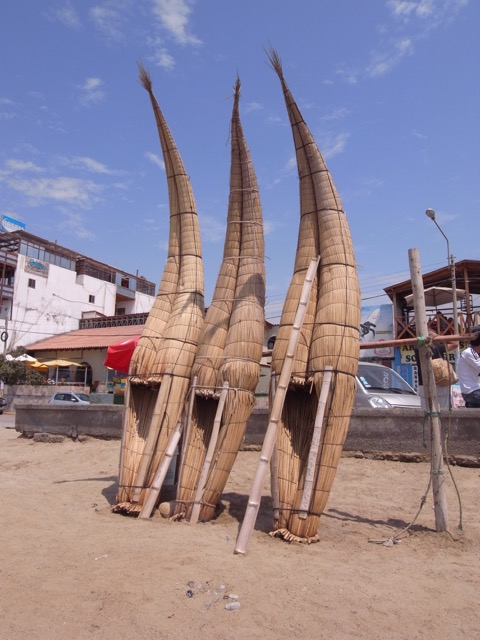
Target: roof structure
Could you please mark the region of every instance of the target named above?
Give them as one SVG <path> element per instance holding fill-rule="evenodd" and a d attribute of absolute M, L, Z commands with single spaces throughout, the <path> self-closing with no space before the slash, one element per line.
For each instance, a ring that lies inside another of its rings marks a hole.
<path fill-rule="evenodd" d="M 81 329 L 54 336 L 28 345 L 27 350 L 37 353 L 42 351 L 80 350 L 97 349 L 102 349 L 114 344 L 130 339 L 141 334 L 143 326 L 139 325 L 125 325 L 127 326 L 106 327 L 91 329 Z"/>
<path fill-rule="evenodd" d="M 474 304 L 472 296 L 480 295 L 480 260 L 463 260 L 455 263 L 455 287 L 466 293 L 459 302 L 460 309 L 458 316 L 460 334 L 468 333 L 471 327 L 479 324 L 480 311 Z M 392 301 L 394 310 L 394 330 L 396 338 L 415 337 L 414 316 L 409 311 L 408 296 L 412 295 L 412 283 L 410 279 L 384 288 L 385 292 Z M 436 287 L 452 287 L 452 274 L 450 265 L 422 275 L 423 284 L 425 289 Z M 451 322 L 448 322 L 447 329 L 451 330 Z M 453 307 L 447 311 L 453 313 Z"/>
<path fill-rule="evenodd" d="M 464 260 L 455 263 L 456 287 L 467 291 L 467 296 L 471 294 L 480 294 L 480 260 Z M 443 268 L 423 274 L 422 279 L 425 288 L 433 286 L 452 287 L 451 274 L 451 270 L 448 265 Z M 407 280 L 384 288 L 385 292 L 393 302 L 394 296 L 400 298 L 412 293 L 412 285 L 411 280 Z"/>

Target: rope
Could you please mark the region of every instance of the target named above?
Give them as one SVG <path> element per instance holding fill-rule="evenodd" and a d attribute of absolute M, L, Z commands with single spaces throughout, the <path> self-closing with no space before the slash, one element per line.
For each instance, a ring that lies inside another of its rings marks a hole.
<path fill-rule="evenodd" d="M 368 542 L 376 544 L 381 544 L 385 546 L 392 546 L 400 541 L 401 536 L 404 536 L 416 521 L 426 501 L 430 488 L 433 475 L 441 476 L 444 475 L 444 471 L 431 469 L 427 486 L 425 492 L 421 498 L 419 507 L 414 517 L 410 523 L 395 535 L 382 539 L 369 539 Z M 462 514 L 462 504 L 460 494 L 451 469 L 448 458 L 448 440 L 450 435 L 451 419 L 451 410 L 450 408 L 447 432 L 445 438 L 445 448 L 444 459 L 456 491 L 459 504 L 459 523 L 456 530 L 460 533 L 463 533 Z M 426 448 L 425 435 L 425 425 L 428 417 L 441 417 L 441 412 L 425 412 L 423 427 L 424 445 Z M 447 532 L 451 539 L 456 542 L 458 539 L 454 538 L 448 530 Z M 431 437 L 431 460 L 433 460 L 432 450 L 433 444 Z"/>
<path fill-rule="evenodd" d="M 462 523 L 463 514 L 462 516 L 463 511 L 461 498 L 459 490 L 456 482 L 449 462 L 448 447 L 448 443 L 450 435 L 451 423 L 451 409 L 449 412 L 449 417 L 447 425 L 447 429 L 444 442 L 445 450 L 445 460 L 447 468 L 455 489 L 459 505 L 459 522 L 457 526 L 457 531 L 461 534 L 463 531 L 463 521 Z"/>

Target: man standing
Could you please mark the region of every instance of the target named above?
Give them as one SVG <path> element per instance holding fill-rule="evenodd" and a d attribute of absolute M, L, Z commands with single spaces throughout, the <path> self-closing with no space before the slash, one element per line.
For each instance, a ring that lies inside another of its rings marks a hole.
<path fill-rule="evenodd" d="M 457 373 L 463 398 L 464 398 L 466 407 L 475 408 L 480 406 L 480 333 L 477 333 L 475 339 L 470 342 L 470 346 L 463 351 L 460 356 L 457 367 Z"/>

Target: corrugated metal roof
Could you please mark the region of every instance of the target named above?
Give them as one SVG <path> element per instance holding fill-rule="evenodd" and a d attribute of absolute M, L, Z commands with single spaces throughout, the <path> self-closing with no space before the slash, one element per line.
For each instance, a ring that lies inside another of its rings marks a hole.
<path fill-rule="evenodd" d="M 36 352 L 43 351 L 93 349 L 97 349 L 106 348 L 111 345 L 130 339 L 135 336 L 140 336 L 143 329 L 143 325 L 126 325 L 128 326 L 107 327 L 91 329 L 82 329 L 54 336 L 50 338 L 29 344 L 27 350 Z"/>

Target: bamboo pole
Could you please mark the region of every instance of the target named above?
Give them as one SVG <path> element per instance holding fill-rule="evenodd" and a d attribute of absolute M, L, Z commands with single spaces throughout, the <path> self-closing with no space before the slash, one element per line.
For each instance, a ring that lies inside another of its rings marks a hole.
<path fill-rule="evenodd" d="M 299 340 L 308 302 L 320 258 L 312 258 L 307 271 L 294 321 L 291 330 L 284 361 L 272 407 L 262 450 L 252 485 L 245 516 L 240 529 L 235 550 L 235 554 L 245 554 L 247 550 L 249 541 L 253 530 L 259 509 L 262 490 L 271 456 L 275 445 L 278 425 L 282 412 L 286 394 L 291 376 L 296 349 Z"/>
<path fill-rule="evenodd" d="M 311 500 L 315 475 L 315 471 L 322 433 L 324 415 L 332 378 L 333 367 L 326 365 L 317 410 L 309 455 L 308 459 L 303 492 L 298 515 L 299 519 L 306 519 Z"/>
<path fill-rule="evenodd" d="M 193 411 L 196 387 L 197 387 L 197 376 L 194 376 L 190 390 L 190 395 L 187 413 L 186 418 L 185 426 L 183 434 L 183 444 L 180 455 L 180 462 L 179 469 L 181 470 L 183 466 L 185 455 L 186 448 L 189 442 L 191 429 L 191 422 Z"/>
<path fill-rule="evenodd" d="M 442 448 L 440 410 L 437 398 L 435 382 L 430 358 L 425 344 L 420 342 L 418 347 L 422 376 L 424 383 L 425 401 L 430 419 L 432 443 L 431 462 L 432 487 L 434 503 L 436 532 L 445 531 L 448 527 L 448 518 L 445 485 L 445 478 L 443 468 L 443 453 Z M 422 274 L 418 249 L 409 249 L 409 256 L 410 272 L 412 281 L 414 308 L 415 312 L 417 337 L 427 337 L 428 335 Z"/>
<path fill-rule="evenodd" d="M 177 425 L 169 440 L 162 460 L 156 472 L 153 480 L 147 492 L 146 498 L 138 517 L 144 519 L 150 518 L 169 468 L 171 464 L 182 433 L 183 426 L 181 420 Z"/>
<path fill-rule="evenodd" d="M 225 403 L 229 388 L 229 382 L 225 381 L 221 392 L 212 429 L 211 435 L 200 477 L 196 491 L 194 502 L 190 519 L 190 524 L 197 524 L 202 503 L 202 499 L 205 486 L 213 457 L 217 443 L 221 421 Z"/>
<path fill-rule="evenodd" d="M 371 349 L 394 346 L 399 346 L 416 345 L 418 339 L 413 337 L 412 338 L 400 339 L 396 339 L 381 341 L 371 342 L 360 344 L 360 349 Z M 437 335 L 431 340 L 434 342 L 468 342 L 475 337 L 469 333 L 464 335 Z"/>
<path fill-rule="evenodd" d="M 273 518 L 274 522 L 277 522 L 279 518 L 280 507 L 280 503 L 278 483 L 278 456 L 277 447 L 275 443 L 272 455 L 270 467 L 270 480 L 272 500 Z M 273 402 L 275 395 L 275 372 L 272 372 L 271 376 L 270 385 L 271 401 Z"/>
<path fill-rule="evenodd" d="M 124 424 L 122 424 L 122 430 L 120 451 L 119 468 L 119 487 L 122 487 L 124 484 L 124 476 L 125 472 L 124 467 L 125 450 L 126 442 L 126 429 L 124 428 Z M 130 404 L 131 386 L 129 382 L 126 386 L 126 394 L 124 399 L 125 409 L 124 407 L 123 420 L 125 424 L 127 412 L 130 410 Z"/>

